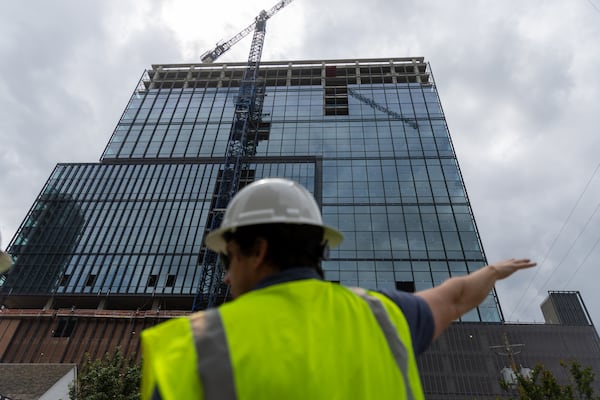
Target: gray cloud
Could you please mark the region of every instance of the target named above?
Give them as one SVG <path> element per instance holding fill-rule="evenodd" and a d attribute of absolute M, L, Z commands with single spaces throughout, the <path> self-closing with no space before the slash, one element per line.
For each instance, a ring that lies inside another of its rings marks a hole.
<path fill-rule="evenodd" d="M 149 18 L 137 29 L 126 29 L 127 20 L 118 21 L 118 16 L 133 15 L 150 17 L 158 14 L 159 6 L 144 2 L 126 3 L 63 1 L 51 2 L 40 1 L 9 3 L 0 17 L 0 28 L 12 39 L 0 41 L 0 58 L 11 61 L 0 64 L 0 105 L 0 141 L 2 148 L 0 155 L 0 185 L 8 192 L 0 197 L 0 228 L 4 233 L 5 246 L 54 166 L 58 162 L 90 162 L 98 159 L 142 71 L 153 62 L 180 60 L 179 50 L 171 30 L 160 24 L 160 19 Z M 117 37 L 119 31 L 126 32 L 127 37 Z"/>

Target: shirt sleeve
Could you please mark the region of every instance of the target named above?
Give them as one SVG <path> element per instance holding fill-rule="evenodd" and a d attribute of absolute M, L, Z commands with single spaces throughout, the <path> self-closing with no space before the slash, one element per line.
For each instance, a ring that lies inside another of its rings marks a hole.
<path fill-rule="evenodd" d="M 434 330 L 434 325 L 433 316 L 429 307 L 423 299 L 410 293 L 389 289 L 377 290 L 386 296 L 396 304 L 402 311 L 406 319 L 410 329 L 413 346 L 416 355 L 420 354 L 428 348 L 432 341 Z"/>

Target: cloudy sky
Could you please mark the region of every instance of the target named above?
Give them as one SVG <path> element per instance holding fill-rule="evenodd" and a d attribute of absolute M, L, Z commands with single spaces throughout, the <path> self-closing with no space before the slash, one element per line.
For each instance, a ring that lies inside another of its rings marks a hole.
<path fill-rule="evenodd" d="M 509 257 L 531 257 L 540 263 L 539 268 L 515 276 L 497 286 L 505 317 L 511 321 L 543 321 L 539 306 L 549 290 L 580 290 L 594 321 L 600 324 L 600 220 L 600 135 L 598 129 L 600 93 L 600 0 L 505 0 L 501 1 L 465 0 L 370 0 L 296 0 L 269 21 L 263 60 L 424 56 L 431 65 L 489 262 Z M 5 248 L 57 162 L 97 162 L 143 70 L 155 63 L 198 62 L 200 54 L 249 25 L 261 9 L 269 9 L 276 0 L 223 0 L 216 2 L 197 0 L 54 0 L 3 2 L 0 19 L 0 230 Z M 220 59 L 224 61 L 245 61 L 249 45 L 249 37 Z"/>

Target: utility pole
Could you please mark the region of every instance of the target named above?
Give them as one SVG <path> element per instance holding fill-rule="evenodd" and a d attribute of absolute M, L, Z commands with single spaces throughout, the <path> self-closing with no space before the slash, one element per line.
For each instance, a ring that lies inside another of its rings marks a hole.
<path fill-rule="evenodd" d="M 490 346 L 490 349 L 500 356 L 504 356 L 508 357 L 510 364 L 511 368 L 516 369 L 516 364 L 514 360 L 514 355 L 521 354 L 522 348 L 526 345 L 522 344 L 510 344 L 506 332 L 503 336 L 504 341 L 503 345 Z"/>
<path fill-rule="evenodd" d="M 504 344 L 500 345 L 490 346 L 490 349 L 500 356 L 508 357 L 510 367 L 503 367 L 500 372 L 502 376 L 503 381 L 512 387 L 516 387 L 517 381 L 517 374 L 525 378 L 531 378 L 531 370 L 532 369 L 520 366 L 520 370 L 517 366 L 514 356 L 521 353 L 523 348 L 525 345 L 521 343 L 515 344 L 511 344 L 506 333 L 503 336 Z"/>

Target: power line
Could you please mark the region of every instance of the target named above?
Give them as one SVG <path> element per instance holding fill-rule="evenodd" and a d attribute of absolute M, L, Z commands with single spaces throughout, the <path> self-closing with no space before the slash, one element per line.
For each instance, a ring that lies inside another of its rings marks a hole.
<path fill-rule="evenodd" d="M 593 0 L 588 0 L 588 1 L 592 6 L 594 9 L 600 13 L 600 8 L 597 7 L 592 1 Z"/>
<path fill-rule="evenodd" d="M 551 279 L 559 266 L 563 264 L 569 254 L 575 245 L 587 228 L 592 219 L 600 208 L 600 201 L 594 210 L 592 214 L 588 219 L 571 245 L 564 256 L 556 266 L 548 278 L 541 287 L 545 287 Z"/>
<path fill-rule="evenodd" d="M 598 245 L 600 242 L 600 235 L 592 247 L 578 266 L 575 271 L 571 277 L 566 283 L 563 288 L 566 289 L 566 288 L 571 282 L 577 274 L 581 268 L 586 262 L 587 260 Z"/>
<path fill-rule="evenodd" d="M 539 264 L 541 266 L 545 265 L 545 261 L 546 261 L 550 253 L 553 249 L 558 239 L 564 230 L 567 224 L 571 218 L 575 210 L 578 206 L 589 187 L 596 174 L 600 168 L 600 163 L 599 163 L 590 177 L 575 204 L 572 208 L 569 213 L 556 236 L 554 238 L 550 246 L 543 259 Z M 513 310 L 509 316 L 508 320 L 510 320 L 515 312 L 520 309 L 524 297 L 531 287 L 531 286 L 536 279 L 542 268 L 538 268 L 533 276 L 530 281 L 526 289 L 522 292 L 521 296 L 518 301 L 516 306 Z M 560 264 L 558 264 L 551 273 L 551 277 L 555 270 Z"/>

